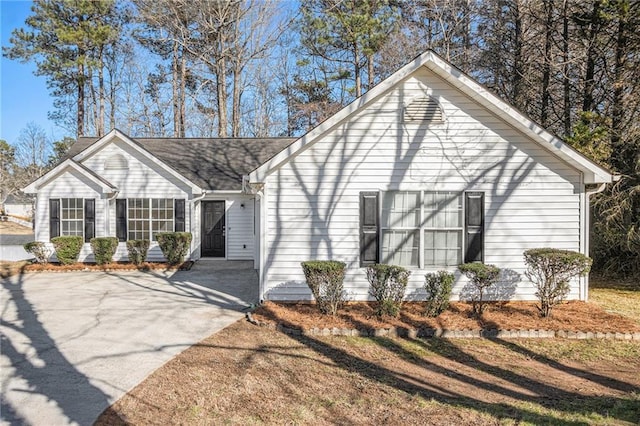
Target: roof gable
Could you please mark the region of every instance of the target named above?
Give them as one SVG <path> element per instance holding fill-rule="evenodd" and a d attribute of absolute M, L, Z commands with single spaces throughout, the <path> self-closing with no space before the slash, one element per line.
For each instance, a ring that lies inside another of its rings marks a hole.
<path fill-rule="evenodd" d="M 71 169 L 77 171 L 85 178 L 95 183 L 102 189 L 103 193 L 110 193 L 118 190 L 118 188 L 83 165 L 71 159 L 66 159 L 41 177 L 31 183 L 23 189 L 23 192 L 30 194 L 31 193 L 36 193 L 43 186 L 62 173 L 66 170 Z"/>
<path fill-rule="evenodd" d="M 220 191 L 242 191 L 242 178 L 261 164 L 268 160 L 295 140 L 294 138 L 131 138 L 116 130 L 119 139 L 140 151 L 146 153 L 186 181 L 203 190 Z M 66 155 L 81 161 L 97 152 L 106 142 L 106 136 L 101 139 L 82 137 L 70 149 Z"/>
<path fill-rule="evenodd" d="M 423 66 L 428 68 L 464 94 L 486 108 L 532 140 L 584 174 L 584 183 L 604 183 L 612 181 L 612 175 L 608 171 L 578 152 L 507 103 L 496 96 L 473 79 L 447 62 L 432 51 L 427 51 L 400 69 L 359 98 L 313 129 L 250 173 L 249 178 L 250 182 L 263 182 L 268 175 L 312 145 L 333 129 L 386 94 L 391 89 L 402 82 Z"/>

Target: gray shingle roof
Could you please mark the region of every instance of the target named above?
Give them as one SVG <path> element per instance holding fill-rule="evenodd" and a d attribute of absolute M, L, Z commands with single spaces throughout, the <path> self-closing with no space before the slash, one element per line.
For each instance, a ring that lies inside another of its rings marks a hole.
<path fill-rule="evenodd" d="M 130 138 L 135 142 L 182 175 L 200 187 L 210 190 L 242 190 L 242 176 L 248 174 L 293 142 L 295 138 Z M 96 138 L 81 137 L 70 148 L 66 157 L 71 158 L 85 149 L 99 139 Z"/>

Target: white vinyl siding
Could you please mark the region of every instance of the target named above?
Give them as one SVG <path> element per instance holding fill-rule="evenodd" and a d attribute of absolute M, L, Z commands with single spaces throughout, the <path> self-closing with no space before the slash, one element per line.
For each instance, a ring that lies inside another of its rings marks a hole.
<path fill-rule="evenodd" d="M 359 194 L 363 191 L 415 191 L 463 193 L 470 191 L 485 192 L 484 262 L 498 265 L 516 280 L 513 298 L 533 300 L 535 291 L 524 275 L 522 252 L 529 248 L 549 246 L 580 251 L 580 206 L 581 176 L 579 172 L 428 70 L 421 69 L 349 119 L 333 127 L 317 142 L 283 165 L 266 179 L 263 209 L 267 211 L 264 232 L 266 236 L 263 271 L 267 271 L 264 284 L 264 296 L 269 299 L 306 300 L 311 298 L 299 262 L 310 259 L 333 259 L 347 262 L 345 286 L 351 299 L 368 299 L 368 284 L 363 269 L 359 267 Z M 431 96 L 438 99 L 446 120 L 441 124 L 403 123 L 401 119 L 404 106 L 413 98 Z M 449 247 L 464 243 L 457 236 L 463 225 L 446 225 L 443 229 L 432 229 L 446 234 L 433 235 L 443 249 L 431 255 L 453 261 Z M 426 265 L 429 254 L 423 249 L 421 254 L 425 259 L 424 269 L 413 268 L 407 293 L 410 298 L 423 295 L 424 273 L 440 269 Z M 457 274 L 454 295 L 458 295 L 467 282 Z M 577 288 L 569 296 L 577 298 Z M 429 231 L 425 222 L 423 232 Z"/>
<path fill-rule="evenodd" d="M 85 177 L 76 171 L 71 169 L 67 169 L 58 176 L 40 189 L 38 195 L 36 202 L 35 215 L 35 237 L 36 241 L 42 241 L 46 243 L 49 249 L 53 250 L 53 246 L 50 242 L 50 236 L 49 221 L 50 217 L 49 204 L 50 199 L 96 199 L 95 224 L 95 236 L 106 236 L 103 230 L 105 226 L 106 217 L 103 209 L 96 208 L 101 201 L 101 189 L 93 182 L 87 181 Z M 79 256 L 80 261 L 90 260 L 94 257 L 89 243 L 84 243 Z M 60 229 L 62 235 L 62 222 L 61 220 Z M 83 235 L 82 232 L 77 235 Z"/>

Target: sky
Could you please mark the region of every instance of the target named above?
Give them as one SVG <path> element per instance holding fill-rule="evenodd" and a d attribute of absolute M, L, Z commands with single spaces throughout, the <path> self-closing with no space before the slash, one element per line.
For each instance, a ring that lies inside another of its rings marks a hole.
<path fill-rule="evenodd" d="M 0 138 L 12 144 L 16 143 L 21 131 L 29 122 L 33 122 L 41 126 L 52 140 L 58 140 L 65 136 L 71 136 L 63 129 L 55 125 L 53 121 L 48 120 L 47 113 L 53 110 L 53 101 L 46 86 L 46 78 L 42 76 L 38 77 L 33 74 L 36 68 L 34 64 L 30 63 L 23 64 L 17 61 L 8 59 L 3 56 L 0 62 Z M 0 0 L 0 19 L 1 41 L 2 46 L 8 46 L 11 33 L 15 28 L 24 27 L 25 18 L 30 14 L 31 1 Z"/>

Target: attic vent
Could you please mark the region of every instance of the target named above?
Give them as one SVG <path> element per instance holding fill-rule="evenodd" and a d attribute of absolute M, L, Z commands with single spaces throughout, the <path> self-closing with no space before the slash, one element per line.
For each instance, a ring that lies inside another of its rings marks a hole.
<path fill-rule="evenodd" d="M 119 154 L 115 154 L 106 159 L 104 166 L 105 170 L 114 169 L 128 169 L 128 163 L 126 159 L 123 155 Z"/>
<path fill-rule="evenodd" d="M 444 116 L 438 101 L 431 97 L 420 98 L 415 99 L 404 108 L 404 122 L 418 122 L 441 123 L 444 121 Z"/>

